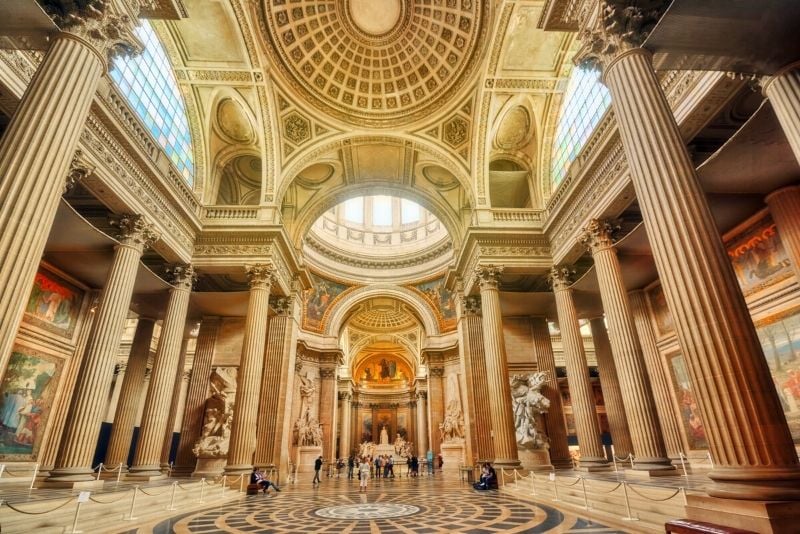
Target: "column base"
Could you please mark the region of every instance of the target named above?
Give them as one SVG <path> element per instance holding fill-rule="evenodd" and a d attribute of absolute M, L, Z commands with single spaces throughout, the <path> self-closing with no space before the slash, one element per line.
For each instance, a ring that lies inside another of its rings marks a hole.
<path fill-rule="evenodd" d="M 108 480 L 115 480 L 119 473 L 118 469 L 110 471 L 104 471 L 101 475 L 101 479 Z M 121 472 L 123 478 L 129 473 L 128 468 L 124 465 Z"/>
<path fill-rule="evenodd" d="M 734 499 L 727 499 L 697 495 L 687 495 L 687 501 L 686 512 L 689 519 L 758 532 L 763 534 L 795 532 L 797 527 L 797 519 L 800 515 L 800 502 L 796 501 L 782 502 L 760 501 L 749 501 Z"/>
<path fill-rule="evenodd" d="M 642 468 L 626 469 L 622 470 L 627 478 L 639 478 L 646 479 L 654 477 L 674 476 L 678 476 L 682 474 L 681 472 L 673 467 L 670 467 L 666 469 L 646 469 Z"/>
<path fill-rule="evenodd" d="M 253 465 L 249 464 L 241 464 L 237 465 L 226 465 L 223 471 L 224 475 L 239 475 L 243 473 L 250 473 L 253 469 Z"/>
<path fill-rule="evenodd" d="M 594 457 L 582 456 L 579 461 L 578 467 L 574 468 L 577 471 L 589 472 L 604 471 L 610 470 L 612 466 L 609 463 L 605 457 Z"/>
<path fill-rule="evenodd" d="M 793 466 L 770 468 L 726 468 L 716 467 L 707 475 L 716 483 L 706 491 L 710 496 L 725 499 L 778 502 L 783 501 L 800 501 L 800 466 Z"/>
<path fill-rule="evenodd" d="M 182 478 L 186 478 L 191 477 L 195 470 L 194 466 L 173 466 L 171 473 L 171 477 Z"/>
<path fill-rule="evenodd" d="M 160 465 L 143 465 L 141 466 L 134 466 L 129 469 L 129 473 L 125 476 L 126 480 L 137 481 L 153 481 L 167 478 L 167 476 L 160 471 Z"/>
<path fill-rule="evenodd" d="M 555 470 L 570 470 L 574 468 L 573 462 L 571 458 L 551 458 L 551 464 Z"/>
<path fill-rule="evenodd" d="M 134 473 L 129 473 L 123 478 L 127 481 L 137 481 L 150 482 L 154 481 L 168 479 L 167 475 L 163 474 L 156 474 Z"/>
<path fill-rule="evenodd" d="M 522 468 L 521 462 L 517 459 L 496 459 L 492 462 L 492 466 L 496 469 L 505 469 L 514 470 Z"/>
<path fill-rule="evenodd" d="M 103 481 L 97 481 L 95 473 L 89 469 L 85 468 L 64 468 L 60 469 L 56 468 L 51 471 L 49 476 L 42 483 L 48 487 L 68 488 L 73 487 L 77 488 L 86 487 L 97 487 L 90 485 L 99 483 L 102 487 Z"/>

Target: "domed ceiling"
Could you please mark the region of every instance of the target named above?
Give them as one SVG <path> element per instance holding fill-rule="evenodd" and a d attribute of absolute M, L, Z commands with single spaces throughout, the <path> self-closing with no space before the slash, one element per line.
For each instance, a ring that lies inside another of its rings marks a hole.
<path fill-rule="evenodd" d="M 475 71 L 487 32 L 490 3 L 472 0 L 303 0 L 288 2 L 284 0 L 264 0 L 261 29 L 276 63 L 292 85 L 300 89 L 305 98 L 323 111 L 348 122 L 376 126 L 389 126 L 412 121 L 442 106 L 454 92 L 463 86 Z"/>

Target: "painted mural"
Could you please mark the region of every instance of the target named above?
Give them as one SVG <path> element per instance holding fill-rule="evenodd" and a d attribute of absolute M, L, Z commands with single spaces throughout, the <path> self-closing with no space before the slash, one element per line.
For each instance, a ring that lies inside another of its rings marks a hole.
<path fill-rule="evenodd" d="M 369 357 L 359 364 L 355 375 L 357 380 L 363 385 L 373 387 L 406 387 L 413 377 L 412 371 L 406 362 L 401 358 L 391 355 L 380 354 Z"/>
<path fill-rule="evenodd" d="M 678 403 L 680 417 L 685 433 L 689 449 L 708 449 L 704 425 L 692 389 L 692 385 L 683 355 L 679 353 L 669 357 L 669 366 L 672 382 Z"/>
<path fill-rule="evenodd" d="M 67 338 L 72 338 L 77 321 L 84 292 L 44 267 L 40 267 L 35 277 L 33 287 L 25 311 L 25 318 L 28 323 Z"/>
<path fill-rule="evenodd" d="M 726 247 L 740 285 L 744 294 L 749 295 L 792 275 L 790 261 L 781 241 L 776 225 L 769 214 L 765 214 L 763 217 L 726 243 Z"/>
<path fill-rule="evenodd" d="M 56 391 L 63 361 L 58 358 L 38 353 L 21 346 L 15 346 L 0 387 L 0 399 L 3 403 L 0 407 L 0 457 L 6 460 L 19 461 L 31 461 L 36 459 Z"/>
<path fill-rule="evenodd" d="M 313 273 L 309 273 L 312 284 L 311 288 L 305 291 L 303 302 L 304 311 L 303 318 L 303 328 L 309 330 L 320 332 L 324 329 L 324 321 L 326 317 L 326 313 L 339 296 L 352 286 L 323 278 Z"/>
<path fill-rule="evenodd" d="M 757 326 L 757 333 L 763 349 L 781 403 L 791 432 L 795 443 L 800 444 L 800 310 L 792 314 L 779 318 L 774 318 Z"/>
<path fill-rule="evenodd" d="M 444 284 L 444 277 L 432 280 L 415 284 L 407 287 L 417 292 L 421 293 L 435 311 L 439 320 L 439 326 L 442 331 L 450 331 L 455 329 L 457 319 L 454 293 L 446 288 Z"/>

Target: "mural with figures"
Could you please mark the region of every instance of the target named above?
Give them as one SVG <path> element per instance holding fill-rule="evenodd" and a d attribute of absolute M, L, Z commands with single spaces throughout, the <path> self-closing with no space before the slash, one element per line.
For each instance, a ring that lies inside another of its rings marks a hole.
<path fill-rule="evenodd" d="M 429 303 L 436 313 L 439 323 L 440 330 L 444 332 L 456 329 L 456 314 L 455 297 L 454 293 L 447 289 L 444 284 L 444 278 L 438 278 L 433 280 L 423 282 L 407 286 L 410 289 L 421 294 Z"/>
<path fill-rule="evenodd" d="M 21 346 L 15 346 L 0 387 L 0 399 L 3 403 L 0 407 L 0 457 L 6 460 L 19 461 L 31 461 L 36 459 L 56 391 L 63 360 L 33 351 Z"/>
<path fill-rule="evenodd" d="M 792 275 L 790 261 L 781 241 L 776 225 L 770 215 L 765 215 L 726 243 L 727 250 L 743 293 L 747 295 L 752 294 Z"/>
<path fill-rule="evenodd" d="M 689 449 L 708 449 L 704 425 L 692 389 L 692 385 L 683 355 L 679 353 L 669 357 L 669 368 L 675 393 L 679 408 L 679 414 L 685 433 Z"/>
<path fill-rule="evenodd" d="M 84 292 L 44 267 L 40 267 L 36 275 L 31 293 L 25 311 L 25 318 L 28 323 L 67 338 L 72 338 L 77 321 Z"/>
<path fill-rule="evenodd" d="M 800 310 L 796 310 L 793 314 L 779 318 L 773 318 L 757 326 L 757 333 L 763 349 L 777 391 L 795 443 L 800 444 Z"/>
<path fill-rule="evenodd" d="M 410 367 L 402 358 L 389 354 L 377 354 L 368 357 L 357 366 L 355 377 L 361 385 L 372 387 L 406 387 L 413 377 L 413 374 Z"/>
<path fill-rule="evenodd" d="M 324 330 L 324 323 L 326 318 L 326 314 L 337 299 L 339 297 L 352 286 L 326 279 L 313 273 L 309 273 L 310 278 L 312 283 L 312 287 L 304 292 L 303 301 L 303 328 L 309 330 L 320 332 Z"/>

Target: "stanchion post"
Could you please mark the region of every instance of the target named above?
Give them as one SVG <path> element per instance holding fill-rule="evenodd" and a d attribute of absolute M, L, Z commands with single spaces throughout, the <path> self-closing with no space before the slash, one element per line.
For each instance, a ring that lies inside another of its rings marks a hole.
<path fill-rule="evenodd" d="M 627 488 L 627 482 L 623 481 L 622 483 L 626 508 L 627 517 L 621 519 L 625 521 L 638 521 L 638 518 L 634 518 L 631 513 L 631 510 Z"/>
<path fill-rule="evenodd" d="M 128 521 L 132 521 L 138 519 L 134 514 L 135 513 L 135 509 L 137 494 L 139 489 L 139 485 L 135 486 L 133 491 L 133 495 L 130 508 L 128 517 L 122 520 Z"/>
<path fill-rule="evenodd" d="M 714 462 L 710 451 L 709 452 L 708 450 L 707 455 L 712 471 L 714 468 Z"/>
<path fill-rule="evenodd" d="M 618 472 L 618 469 L 616 457 L 614 453 L 613 452 L 613 447 L 612 449 L 612 457 L 613 467 L 615 472 Z"/>
<path fill-rule="evenodd" d="M 556 477 L 554 473 L 551 473 L 551 480 L 553 481 L 554 487 L 554 497 L 553 501 L 556 502 L 560 500 L 558 495 L 557 482 Z"/>
<path fill-rule="evenodd" d="M 504 468 L 501 468 L 501 476 L 503 484 L 503 488 L 506 484 L 506 480 L 505 479 L 506 475 L 505 470 Z"/>
<path fill-rule="evenodd" d="M 34 487 L 38 473 L 39 467 L 39 463 L 35 463 L 34 470 L 29 490 L 31 490 L 35 489 Z"/>
<path fill-rule="evenodd" d="M 101 473 L 103 469 L 103 464 L 102 462 L 98 465 L 97 470 L 96 481 L 99 481 Z"/>
<path fill-rule="evenodd" d="M 171 494 L 170 503 L 167 509 L 167 510 L 172 511 L 176 510 L 174 503 L 177 486 L 177 481 L 174 481 L 172 485 L 172 490 Z"/>
<path fill-rule="evenodd" d="M 224 498 L 227 481 L 227 475 L 223 475 L 222 479 L 221 483 L 222 481 L 221 497 Z"/>
<path fill-rule="evenodd" d="M 538 495 L 536 493 L 535 479 L 535 475 L 533 471 L 531 471 L 530 474 L 532 486 L 532 495 L 534 496 Z"/>
<path fill-rule="evenodd" d="M 688 478 L 688 474 L 686 468 L 685 462 L 684 460 L 684 456 L 682 452 L 681 453 L 680 451 L 679 456 L 681 463 L 683 474 L 683 476 Z"/>
<path fill-rule="evenodd" d="M 118 473 L 116 479 L 116 483 L 119 484 L 121 480 L 121 477 L 123 464 L 121 461 L 118 467 Z"/>
<path fill-rule="evenodd" d="M 83 531 L 78 530 L 78 526 L 79 514 L 82 504 L 79 500 L 77 504 L 75 513 L 71 530 L 70 529 L 69 534 L 79 534 Z"/>
<path fill-rule="evenodd" d="M 5 470 L 5 464 L 0 464 L 0 478 L 2 478 L 2 476 Z"/>
<path fill-rule="evenodd" d="M 635 464 L 635 459 L 633 454 L 631 453 L 629 453 L 628 459 L 630 462 L 631 468 L 634 468 Z"/>
<path fill-rule="evenodd" d="M 680 490 L 681 493 L 683 498 L 684 505 L 688 505 L 686 490 L 686 488 L 685 487 L 681 487 Z"/>
<path fill-rule="evenodd" d="M 200 485 L 200 497 L 199 502 L 202 503 L 204 502 L 204 492 L 205 482 L 205 478 L 201 478 Z"/>
<path fill-rule="evenodd" d="M 584 501 L 584 509 L 588 510 L 589 509 L 588 500 L 585 483 L 585 481 L 584 477 L 579 477 L 581 481 L 583 493 Z"/>

